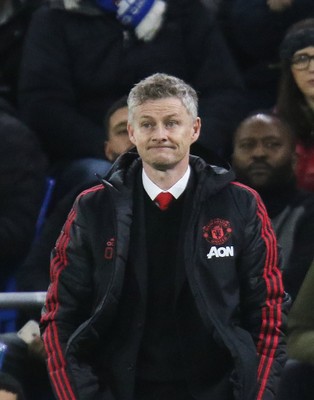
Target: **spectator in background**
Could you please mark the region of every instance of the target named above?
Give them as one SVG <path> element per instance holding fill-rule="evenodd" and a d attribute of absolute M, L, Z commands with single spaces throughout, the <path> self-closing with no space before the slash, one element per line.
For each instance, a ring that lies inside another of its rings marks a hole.
<path fill-rule="evenodd" d="M 115 102 L 107 111 L 104 121 L 105 130 L 105 134 L 106 138 L 104 144 L 104 153 L 107 160 L 114 162 L 118 157 L 120 155 L 130 148 L 132 145 L 129 138 L 127 130 L 128 111 L 127 102 L 127 96 L 125 96 Z"/>
<path fill-rule="evenodd" d="M 289 359 L 285 367 L 283 376 L 280 384 L 278 400 L 312 400 L 314 397 L 314 383 L 313 379 L 314 373 L 314 315 L 313 311 L 314 297 L 314 263 L 312 263 L 290 312 L 288 318 L 288 353 Z"/>
<path fill-rule="evenodd" d="M 241 79 L 224 39 L 211 12 L 198 0 L 169 0 L 165 2 L 158 0 L 141 2 L 142 7 L 132 15 L 132 2 L 120 1 L 116 7 L 111 0 L 71 1 L 51 0 L 49 5 L 43 5 L 34 15 L 26 40 L 21 71 L 19 90 L 20 109 L 24 119 L 37 133 L 52 163 L 64 166 L 67 161 L 84 157 L 103 157 L 103 131 L 102 124 L 103 112 L 116 100 L 127 93 L 138 80 L 155 72 L 165 72 L 183 78 L 192 84 L 200 94 L 200 113 L 203 118 L 203 135 L 201 139 L 204 145 L 224 155 L 231 150 L 231 137 L 236 124 L 244 117 L 247 107 Z M 139 28 L 146 23 L 150 28 L 146 34 Z M 154 12 L 145 14 L 143 8 L 147 9 L 151 5 Z M 134 25 L 141 23 L 136 27 L 126 24 L 129 16 Z"/>
<path fill-rule="evenodd" d="M 17 379 L 9 374 L 2 372 L 0 372 L 0 400 L 25 400 L 24 394 L 21 385 Z"/>
<path fill-rule="evenodd" d="M 87 180 L 72 186 L 70 190 L 58 202 L 46 221 L 39 239 L 34 243 L 28 256 L 19 269 L 17 276 L 17 289 L 20 291 L 46 291 L 49 284 L 49 273 L 50 255 L 53 248 L 68 214 L 78 194 L 89 187 L 100 183 L 96 175 Z M 108 110 L 104 119 L 104 154 L 111 163 L 121 154 L 133 146 L 129 139 L 127 131 L 127 122 L 128 116 L 127 101 L 127 97 L 122 97 L 113 104 Z M 39 319 L 39 315 L 28 314 L 25 318 L 27 320 L 31 318 Z M 106 175 L 109 167 L 102 171 L 102 176 Z"/>
<path fill-rule="evenodd" d="M 299 22 L 291 27 L 288 31 L 281 45 L 280 53 L 282 61 L 282 72 L 280 86 L 276 108 L 278 114 L 283 116 L 289 123 L 292 127 L 297 138 L 297 159 L 296 174 L 299 187 L 314 191 L 314 61 L 314 18 L 310 18 Z"/>
<path fill-rule="evenodd" d="M 44 196 L 47 161 L 43 153 L 36 135 L 21 122 L 17 117 L 14 109 L 2 99 L 0 99 L 0 137 L 1 141 L 0 172 L 0 267 L 1 274 L 0 290 L 3 290 L 7 278 L 12 276 L 18 264 L 22 262 L 28 252 L 35 234 L 36 222 Z"/>
<path fill-rule="evenodd" d="M 1 358 L 1 371 L 15 378 L 19 383 L 27 400 L 52 400 L 53 398 L 45 364 L 45 360 L 43 343 L 40 337 L 36 335 L 32 342 L 26 341 L 15 332 L 13 332 L 0 334 L 0 347 L 2 351 Z M 0 400 L 2 400 L 1 394 L 0 396 Z"/>
<path fill-rule="evenodd" d="M 118 158 L 103 183 L 81 194 L 73 206 L 52 254 L 51 280 L 41 321 L 51 381 L 57 398 L 163 400 L 213 399 L 218 400 L 274 399 L 278 380 L 285 358 L 284 330 L 288 299 L 283 290 L 278 264 L 276 240 L 265 209 L 258 196 L 246 187 L 233 183 L 234 173 L 219 166 L 213 167 L 201 159 L 189 155 L 190 145 L 199 138 L 201 123 L 198 113 L 198 99 L 194 89 L 178 78 L 158 73 L 140 81 L 131 91 L 128 98 L 128 134 L 138 151 L 129 151 Z M 158 200 L 163 196 L 172 201 L 170 205 Z"/>
<path fill-rule="evenodd" d="M 275 230 L 278 241 L 282 248 L 283 281 L 285 289 L 294 299 L 296 296 L 314 256 L 313 238 L 314 226 L 314 194 L 297 189 L 295 173 L 296 154 L 295 149 L 295 136 L 290 126 L 282 119 L 275 115 L 265 112 L 256 112 L 241 122 L 234 135 L 234 147 L 232 159 L 233 168 L 239 181 L 252 187 L 260 194 L 265 204 Z"/>
<path fill-rule="evenodd" d="M 49 284 L 49 273 L 50 255 L 64 223 L 76 197 L 81 191 L 99 183 L 99 179 L 94 176 L 86 180 L 71 186 L 55 206 L 46 220 L 41 234 L 34 243 L 27 257 L 17 271 L 17 291 L 46 291 Z M 30 400 L 52 400 L 43 354 L 41 352 L 43 345 L 37 336 L 32 342 L 27 344 L 14 332 L 0 335 L 0 343 L 5 344 L 8 348 L 3 368 L 18 377 L 23 384 L 24 389 Z M 127 133 L 127 121 L 128 115 L 127 98 L 123 97 L 113 104 L 109 109 L 104 119 L 104 151 L 108 159 L 112 162 L 122 153 L 132 146 Z M 40 310 L 32 309 L 22 309 L 19 314 L 19 324 L 22 325 L 31 319 L 40 320 Z M 110 164 L 102 171 L 105 175 Z"/>
<path fill-rule="evenodd" d="M 0 96 L 16 107 L 17 105 L 17 89 L 20 64 L 24 40 L 32 14 L 39 6 L 42 2 L 42 0 L 1 0 L 0 3 Z"/>
<path fill-rule="evenodd" d="M 239 69 L 244 79 L 248 93 L 250 112 L 262 108 L 272 108 L 276 101 L 280 74 L 280 68 L 279 47 L 287 29 L 294 23 L 310 16 L 314 17 L 314 0 L 221 0 L 218 18 L 222 26 L 228 44 Z"/>

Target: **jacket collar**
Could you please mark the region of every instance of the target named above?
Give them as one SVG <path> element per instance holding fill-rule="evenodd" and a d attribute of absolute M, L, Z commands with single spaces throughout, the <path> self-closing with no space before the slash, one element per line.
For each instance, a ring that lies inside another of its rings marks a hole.
<path fill-rule="evenodd" d="M 215 156 L 215 165 L 204 161 L 203 159 L 197 156 L 190 155 L 190 163 L 192 170 L 196 171 L 197 181 L 197 186 L 201 187 L 208 195 L 212 195 L 216 193 L 226 186 L 229 183 L 235 179 L 235 175 L 230 165 L 222 160 L 221 159 L 218 166 L 217 164 L 218 158 Z M 106 176 L 105 179 L 111 183 L 116 189 L 121 190 L 121 186 L 125 186 L 128 187 L 133 181 L 132 177 L 138 169 L 142 167 L 142 162 L 135 148 L 121 155 L 116 161 Z"/>

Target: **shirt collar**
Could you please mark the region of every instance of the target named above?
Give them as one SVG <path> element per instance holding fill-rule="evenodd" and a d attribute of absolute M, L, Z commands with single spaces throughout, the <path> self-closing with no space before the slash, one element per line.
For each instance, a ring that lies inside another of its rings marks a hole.
<path fill-rule="evenodd" d="M 151 199 L 152 200 L 154 200 L 159 193 L 164 192 L 170 192 L 174 197 L 176 199 L 183 193 L 187 185 L 190 176 L 191 170 L 190 166 L 188 164 L 188 167 L 185 173 L 182 178 L 178 181 L 169 189 L 167 191 L 163 190 L 156 185 L 147 175 L 144 170 L 143 168 L 142 171 L 142 178 L 143 186 L 148 195 Z"/>

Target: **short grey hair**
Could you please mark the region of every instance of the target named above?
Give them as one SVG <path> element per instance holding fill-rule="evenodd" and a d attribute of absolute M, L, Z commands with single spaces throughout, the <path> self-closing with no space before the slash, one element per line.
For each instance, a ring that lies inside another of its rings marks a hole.
<path fill-rule="evenodd" d="M 147 101 L 174 97 L 179 99 L 193 119 L 198 118 L 198 97 L 196 92 L 192 87 L 182 80 L 176 77 L 162 73 L 156 73 L 142 80 L 133 87 L 130 92 L 127 99 L 129 116 L 128 118 L 131 123 L 134 113 L 134 109 Z"/>

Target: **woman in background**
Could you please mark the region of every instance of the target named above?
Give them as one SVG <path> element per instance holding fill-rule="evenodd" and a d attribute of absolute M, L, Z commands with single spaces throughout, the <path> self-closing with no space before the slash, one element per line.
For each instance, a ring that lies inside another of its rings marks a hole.
<path fill-rule="evenodd" d="M 299 187 L 309 190 L 314 191 L 314 61 L 314 18 L 309 18 L 301 21 L 293 25 L 288 31 L 282 42 L 280 50 L 280 55 L 282 62 L 282 71 L 277 103 L 276 108 L 277 112 L 287 120 L 292 125 L 297 137 L 297 154 L 298 158 L 296 168 L 297 179 Z"/>

